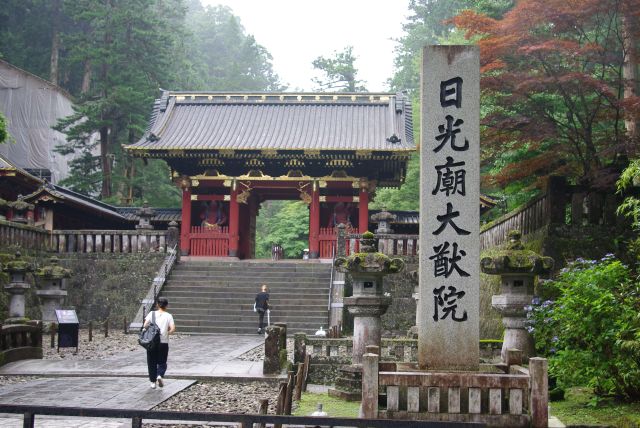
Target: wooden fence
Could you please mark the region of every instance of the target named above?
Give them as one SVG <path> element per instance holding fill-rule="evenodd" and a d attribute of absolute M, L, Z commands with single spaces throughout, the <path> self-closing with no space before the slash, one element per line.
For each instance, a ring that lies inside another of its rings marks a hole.
<path fill-rule="evenodd" d="M 229 236 L 228 227 L 226 226 L 215 229 L 203 226 L 193 226 L 189 235 L 190 250 L 189 254 L 192 256 L 220 256 L 224 257 L 228 256 L 229 242 Z"/>
<path fill-rule="evenodd" d="M 480 244 L 481 250 L 483 250 L 498 246 L 504 243 L 508 232 L 512 230 L 520 230 L 523 236 L 532 233 L 547 225 L 550 221 L 548 200 L 547 195 L 543 195 L 534 199 L 520 208 L 505 215 L 481 228 L 480 237 Z"/>

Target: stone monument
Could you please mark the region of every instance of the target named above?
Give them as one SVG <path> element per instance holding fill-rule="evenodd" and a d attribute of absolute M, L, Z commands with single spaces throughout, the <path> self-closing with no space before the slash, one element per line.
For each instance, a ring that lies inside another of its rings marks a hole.
<path fill-rule="evenodd" d="M 478 207 L 480 175 L 479 124 L 479 51 L 478 46 L 426 46 L 423 51 L 421 94 L 421 130 L 420 227 L 418 337 L 418 360 L 420 369 L 451 370 L 479 370 L 479 211 Z"/>
<path fill-rule="evenodd" d="M 39 288 L 36 293 L 40 299 L 43 325 L 44 329 L 49 329 L 52 323 L 57 322 L 55 310 L 60 309 L 67 294 L 66 287 L 66 279 L 70 277 L 71 271 L 61 266 L 57 257 L 53 256 L 50 259 L 48 264 L 36 270 L 34 274 L 38 280 Z"/>
<path fill-rule="evenodd" d="M 6 263 L 3 269 L 10 276 L 9 283 L 4 286 L 5 290 L 10 294 L 9 311 L 9 318 L 4 321 L 5 324 L 22 324 L 26 322 L 25 313 L 25 294 L 31 285 L 26 281 L 26 274 L 33 271 L 33 265 L 29 262 L 23 259 L 20 252 L 16 252 L 14 259 Z"/>
<path fill-rule="evenodd" d="M 481 266 L 482 272 L 492 275 L 500 275 L 501 281 L 500 294 L 492 296 L 492 305 L 502 316 L 502 320 L 505 332 L 501 354 L 502 360 L 506 361 L 507 349 L 517 349 L 523 351 L 523 360 L 527 362 L 530 357 L 535 356 L 534 340 L 525 328 L 526 313 L 524 308 L 531 304 L 534 294 L 535 279 L 537 275 L 550 273 L 555 261 L 549 257 L 543 257 L 536 253 L 525 249 L 521 242 L 521 231 L 513 230 L 508 233 L 509 242 L 507 248 L 490 257 L 486 257 L 481 260 Z"/>

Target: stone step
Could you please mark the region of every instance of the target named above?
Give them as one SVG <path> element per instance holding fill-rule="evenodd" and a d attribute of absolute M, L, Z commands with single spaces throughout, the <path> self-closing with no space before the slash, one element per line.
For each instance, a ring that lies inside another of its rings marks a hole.
<path fill-rule="evenodd" d="M 208 299 L 204 298 L 198 299 L 200 302 L 205 304 L 209 307 L 216 309 L 224 308 L 225 306 L 246 307 L 253 307 L 254 301 L 253 299 L 249 300 L 240 298 L 224 298 Z M 315 300 L 307 299 L 298 299 L 276 300 L 270 301 L 270 307 L 282 309 L 288 307 L 302 306 L 302 305 L 327 308 L 328 298 Z M 169 307 L 172 308 L 181 304 L 191 304 L 193 301 L 193 297 L 173 296 L 168 297 L 165 293 L 161 294 L 169 300 Z"/>
<path fill-rule="evenodd" d="M 258 323 L 258 317 L 240 321 L 234 320 L 230 321 L 222 320 L 199 320 L 175 318 L 176 329 L 180 331 L 194 331 L 201 328 L 219 328 L 232 327 L 250 329 L 257 329 Z M 327 326 L 327 319 L 311 320 L 307 322 L 304 321 L 271 317 L 271 324 L 281 322 L 287 324 L 287 328 L 292 334 L 305 329 L 317 331 L 322 326 L 325 330 Z M 266 317 L 264 322 L 267 322 Z"/>
<path fill-rule="evenodd" d="M 331 270 L 331 265 L 323 265 L 322 267 L 284 266 L 271 267 L 259 265 L 250 265 L 229 267 L 223 266 L 200 266 L 186 265 L 178 264 L 173 269 L 174 272 L 235 272 L 239 271 L 250 272 L 260 272 L 283 273 L 289 272 L 292 273 L 305 273 L 326 274 L 330 274 Z"/>
<path fill-rule="evenodd" d="M 204 287 L 185 287 L 180 289 L 172 288 L 168 288 L 161 293 L 168 297 L 169 295 L 178 296 L 192 296 L 195 298 L 207 297 L 214 298 L 234 297 L 254 300 L 256 294 L 256 290 L 236 290 L 214 289 L 208 289 Z M 280 298 L 287 298 L 290 296 L 316 298 L 328 297 L 328 290 L 321 290 L 313 289 L 303 292 L 299 290 L 289 290 L 282 288 L 269 291 L 271 301 Z"/>
<path fill-rule="evenodd" d="M 215 283 L 207 281 L 191 281 L 187 282 L 175 281 L 168 281 L 165 285 L 166 289 L 179 290 L 201 291 L 208 290 L 215 291 L 238 292 L 251 292 L 255 294 L 259 291 L 258 285 L 243 283 L 234 284 L 224 283 Z M 315 292 L 329 292 L 329 284 L 299 283 L 293 283 L 291 284 L 268 284 L 270 291 L 289 291 L 304 292 L 308 291 Z"/>
<path fill-rule="evenodd" d="M 253 305 L 246 305 L 240 308 L 231 308 L 215 309 L 207 307 L 200 308 L 186 307 L 181 307 L 171 306 L 171 314 L 178 314 L 184 317 L 188 316 L 199 317 L 215 316 L 218 317 L 233 317 L 240 316 L 243 318 L 249 314 L 258 317 L 257 313 L 253 312 Z M 314 307 L 310 309 L 301 310 L 296 307 L 289 307 L 285 308 L 275 308 L 271 311 L 272 315 L 276 316 L 319 317 L 327 317 L 327 308 L 321 309 Z"/>
<path fill-rule="evenodd" d="M 190 274 L 172 273 L 170 279 L 183 281 L 196 280 L 207 280 L 221 282 L 239 282 L 246 281 L 255 282 L 259 281 L 276 282 L 304 282 L 329 283 L 331 278 L 329 275 L 325 276 L 290 274 L 284 274 L 272 275 L 259 273 L 253 274 L 247 274 L 243 272 L 233 273 L 223 275 L 213 272 L 208 273 L 197 274 Z"/>
<path fill-rule="evenodd" d="M 199 326 L 195 327 L 191 327 L 190 331 L 188 333 L 192 335 L 224 334 L 238 334 L 255 335 L 257 330 L 257 324 L 252 327 L 231 327 L 225 326 L 223 327 L 219 326 L 203 327 Z M 296 332 L 300 332 L 304 333 L 308 335 L 313 335 L 319 328 L 301 328 L 294 331 Z"/>

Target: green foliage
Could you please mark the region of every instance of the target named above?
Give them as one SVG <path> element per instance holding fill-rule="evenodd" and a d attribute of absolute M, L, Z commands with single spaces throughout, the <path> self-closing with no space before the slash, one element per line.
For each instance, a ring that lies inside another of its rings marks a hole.
<path fill-rule="evenodd" d="M 554 300 L 547 300 L 529 309 L 529 330 L 533 332 L 538 353 L 549 357 L 551 376 L 557 377 L 560 386 L 565 387 L 585 385 L 593 388 L 595 393 L 600 396 L 612 395 L 630 400 L 640 398 L 640 319 L 637 314 L 640 309 L 640 288 L 638 282 L 632 279 L 630 269 L 610 254 L 598 261 L 578 260 L 561 271 L 557 280 L 543 284 L 548 295 L 558 295 Z"/>
<path fill-rule="evenodd" d="M 550 403 L 551 409 L 551 414 L 557 417 L 567 426 L 604 426 L 620 428 L 630 428 L 640 426 L 640 402 L 630 403 L 622 403 L 612 399 L 603 399 L 593 394 L 591 389 L 583 387 L 577 387 L 568 389 L 565 395 L 565 400 Z"/>
<path fill-rule="evenodd" d="M 8 133 L 7 128 L 6 119 L 0 111 L 0 144 L 5 142 L 8 138 Z"/>
<path fill-rule="evenodd" d="M 271 258 L 271 244 L 281 244 L 286 258 L 301 259 L 302 251 L 308 247 L 309 213 L 307 205 L 300 201 L 268 201 L 262 209 L 257 219 L 256 234 L 256 258 Z"/>
<path fill-rule="evenodd" d="M 295 411 L 292 414 L 296 416 L 310 416 L 317 408 L 317 404 L 323 404 L 323 411 L 327 412 L 328 416 L 333 417 L 344 417 L 357 418 L 359 413 L 360 402 L 348 402 L 335 397 L 330 396 L 326 393 L 320 394 L 306 392 L 302 394 L 301 399 L 297 404 Z"/>
<path fill-rule="evenodd" d="M 356 58 L 353 53 L 353 46 L 346 46 L 342 52 L 334 52 L 333 57 L 329 58 L 321 56 L 317 57 L 312 63 L 314 69 L 320 70 L 325 75 L 324 78 L 314 78 L 313 81 L 319 86 L 318 90 L 325 91 L 334 91 L 347 92 L 366 91 L 362 81 L 357 79 L 357 70 L 355 66 L 355 62 Z"/>
<path fill-rule="evenodd" d="M 414 154 L 408 163 L 407 174 L 404 184 L 399 189 L 391 188 L 380 188 L 376 190 L 376 195 L 374 201 L 369 204 L 372 209 L 379 209 L 386 208 L 392 210 L 416 211 L 419 210 L 419 191 L 420 179 L 419 154 Z"/>
<path fill-rule="evenodd" d="M 623 194 L 633 186 L 638 186 L 640 179 L 640 159 L 634 159 L 622 173 L 617 183 L 618 193 Z M 627 196 L 617 210 L 618 214 L 624 215 L 628 217 L 632 220 L 634 229 L 640 231 L 640 199 L 633 196 Z"/>

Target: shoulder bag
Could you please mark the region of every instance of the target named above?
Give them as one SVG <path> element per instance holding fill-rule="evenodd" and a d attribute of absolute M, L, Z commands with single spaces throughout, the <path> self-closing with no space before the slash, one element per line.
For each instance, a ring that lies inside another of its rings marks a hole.
<path fill-rule="evenodd" d="M 139 337 L 138 342 L 141 346 L 149 351 L 151 351 L 158 347 L 160 340 L 160 329 L 155 322 L 155 310 L 152 313 L 152 319 L 148 326 L 141 330 Z"/>

